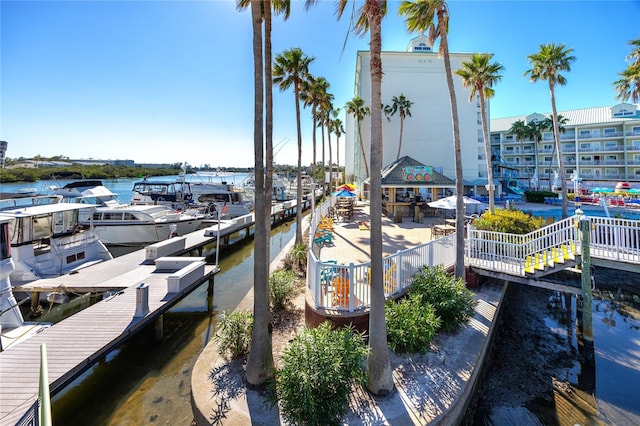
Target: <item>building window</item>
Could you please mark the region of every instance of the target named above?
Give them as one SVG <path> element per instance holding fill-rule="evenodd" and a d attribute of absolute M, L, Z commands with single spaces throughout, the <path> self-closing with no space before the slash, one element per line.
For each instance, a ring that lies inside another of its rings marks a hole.
<path fill-rule="evenodd" d="M 640 176 L 640 169 L 638 168 L 637 168 L 633 170 L 634 175 L 636 176 Z"/>
<path fill-rule="evenodd" d="M 640 135 L 640 126 L 636 126 L 632 127 L 632 134 L 635 135 Z"/>
<path fill-rule="evenodd" d="M 547 151 L 552 150 L 553 150 L 554 146 L 555 145 L 550 144 L 546 144 L 544 145 L 543 146 L 543 150 Z"/>
<path fill-rule="evenodd" d="M 544 132 L 542 136 L 542 139 L 545 141 L 553 140 L 553 133 L 551 132 Z"/>
<path fill-rule="evenodd" d="M 422 42 L 414 46 L 414 51 L 422 51 L 427 52 L 431 51 L 431 48 L 426 44 Z"/>
<path fill-rule="evenodd" d="M 583 174 L 586 175 L 591 175 L 593 174 L 593 170 L 590 168 L 583 168 L 582 171 Z"/>
<path fill-rule="evenodd" d="M 579 137 L 582 138 L 587 138 L 591 137 L 591 131 L 589 130 L 580 130 L 579 133 Z"/>
<path fill-rule="evenodd" d="M 591 148 L 591 144 L 589 143 L 581 143 L 580 145 L 580 149 L 583 150 L 590 150 Z"/>
<path fill-rule="evenodd" d="M 592 156 L 588 155 L 584 155 L 580 157 L 580 161 L 590 161 L 588 162 L 592 161 Z"/>
<path fill-rule="evenodd" d="M 604 142 L 604 146 L 606 149 L 613 150 L 618 149 L 618 146 L 616 142 L 614 141 L 610 141 L 608 142 Z"/>
<path fill-rule="evenodd" d="M 614 128 L 605 128 L 604 131 L 604 136 L 607 137 L 611 137 L 616 136 L 616 129 Z"/>
<path fill-rule="evenodd" d="M 618 174 L 618 170 L 616 169 L 609 168 L 605 169 L 605 174 L 608 176 L 616 176 Z"/>

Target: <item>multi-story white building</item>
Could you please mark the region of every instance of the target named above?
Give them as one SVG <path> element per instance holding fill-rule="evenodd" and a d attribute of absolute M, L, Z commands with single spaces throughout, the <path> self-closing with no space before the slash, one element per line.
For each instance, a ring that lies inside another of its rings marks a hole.
<path fill-rule="evenodd" d="M 568 187 L 573 188 L 570 179 L 577 176 L 582 179 L 583 187 L 590 188 L 598 186 L 615 187 L 617 182 L 640 182 L 640 110 L 639 105 L 623 103 L 617 105 L 557 112 L 566 119 L 565 130 L 560 133 L 561 150 Z M 541 140 L 537 143 L 532 139 L 520 140 L 508 132 L 514 123 L 521 119 L 526 123 L 552 117 L 550 113 L 539 114 L 534 113 L 527 116 L 510 117 L 491 120 L 490 135 L 494 172 L 494 176 L 502 181 L 504 186 L 515 181 L 522 188 L 527 189 L 535 186 L 536 177 L 539 189 L 548 189 L 554 186 L 554 181 L 558 166 L 552 130 L 543 131 Z"/>
<path fill-rule="evenodd" d="M 393 97 L 403 95 L 414 104 L 410 108 L 411 116 L 405 119 L 400 157 L 409 156 L 451 178 L 455 178 L 455 167 L 450 97 L 445 75 L 444 62 L 428 45 L 426 36 L 418 36 L 410 41 L 406 52 L 382 52 L 383 77 L 382 82 L 382 103 L 391 106 Z M 454 75 L 455 92 L 458 105 L 464 181 L 472 181 L 487 175 L 481 122 L 479 101 L 469 102 L 469 91 L 463 87 L 459 77 Z M 358 126 L 353 116 L 346 113 L 345 171 L 347 178 L 352 177 L 359 184 L 367 178 L 358 133 Z M 382 163 L 383 167 L 397 160 L 400 132 L 400 119 L 397 113 L 388 120 L 383 116 L 383 150 Z M 371 105 L 370 51 L 358 51 L 357 56 L 355 82 L 355 95 L 363 99 L 366 106 Z M 367 165 L 370 161 L 370 116 L 366 116 L 360 124 Z M 450 53 L 452 70 L 459 69 L 462 62 L 470 60 L 472 53 Z"/>

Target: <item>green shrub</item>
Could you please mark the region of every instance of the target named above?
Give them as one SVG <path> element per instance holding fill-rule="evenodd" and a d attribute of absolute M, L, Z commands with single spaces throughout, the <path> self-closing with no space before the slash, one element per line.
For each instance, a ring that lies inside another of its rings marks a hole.
<path fill-rule="evenodd" d="M 480 230 L 517 234 L 526 234 L 542 227 L 545 225 L 544 219 L 540 217 L 536 217 L 518 210 L 506 210 L 496 209 L 494 213 L 486 212 L 480 217 L 474 220 L 473 226 Z"/>
<path fill-rule="evenodd" d="M 441 319 L 441 328 L 446 331 L 453 331 L 466 321 L 473 315 L 476 302 L 473 293 L 467 289 L 462 279 L 457 279 L 446 271 L 442 266 L 438 266 L 431 268 L 425 266 L 420 269 L 413 279 L 412 287 L 412 291 L 420 295 L 423 303 L 431 304 L 435 310 L 436 315 Z"/>
<path fill-rule="evenodd" d="M 297 273 L 302 274 L 306 274 L 307 258 L 307 245 L 303 243 L 294 246 L 289 253 L 287 253 L 284 264 L 286 269 L 290 269 Z"/>
<path fill-rule="evenodd" d="M 276 372 L 276 378 L 268 393 L 268 399 L 274 406 L 279 400 L 282 415 L 287 424 L 304 425 L 340 425 L 353 385 L 364 384 L 365 377 L 363 367 L 363 363 L 367 353 L 364 335 L 356 332 L 351 328 L 332 330 L 330 322 L 325 322 L 316 328 L 303 330 L 284 351 L 281 359 L 282 368 Z"/>
<path fill-rule="evenodd" d="M 440 318 L 436 316 L 433 306 L 427 303 L 423 303 L 422 297 L 416 293 L 410 293 L 408 296 L 397 301 L 390 300 L 386 302 L 385 316 L 387 325 L 388 342 L 389 346 L 394 352 L 403 353 L 423 353 L 427 351 L 429 342 L 435 335 L 441 324 Z"/>
<path fill-rule="evenodd" d="M 223 356 L 228 353 L 232 359 L 249 354 L 253 323 L 253 314 L 249 311 L 236 311 L 230 314 L 224 312 L 219 316 L 218 329 L 213 338 L 217 345 L 218 353 Z"/>
<path fill-rule="evenodd" d="M 300 285 L 298 277 L 296 273 L 290 270 L 281 269 L 273 272 L 269 278 L 269 299 L 271 307 L 275 311 L 283 310 L 292 298 L 298 293 Z"/>

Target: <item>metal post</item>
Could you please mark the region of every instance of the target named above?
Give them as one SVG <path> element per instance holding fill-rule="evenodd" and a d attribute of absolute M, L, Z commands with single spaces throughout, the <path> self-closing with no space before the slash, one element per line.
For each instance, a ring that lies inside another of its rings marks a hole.
<path fill-rule="evenodd" d="M 581 257 L 582 267 L 581 274 L 582 314 L 582 334 L 585 353 L 585 358 L 588 360 L 593 359 L 594 351 L 593 335 L 592 312 L 592 287 L 591 270 L 590 247 L 590 241 L 591 223 L 589 219 L 584 217 L 580 219 L 579 226 L 581 233 L 581 240 L 582 249 Z"/>

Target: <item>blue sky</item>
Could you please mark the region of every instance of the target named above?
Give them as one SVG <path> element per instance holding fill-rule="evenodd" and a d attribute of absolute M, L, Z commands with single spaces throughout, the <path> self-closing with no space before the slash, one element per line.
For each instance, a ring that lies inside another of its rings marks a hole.
<path fill-rule="evenodd" d="M 235 1 L 0 1 L 0 139 L 9 141 L 8 158 L 63 155 L 73 158 L 132 159 L 138 162 L 187 162 L 192 165 L 253 167 L 253 75 L 250 13 L 236 11 Z M 640 0 L 622 1 L 450 1 L 450 51 L 455 52 L 490 52 L 505 68 L 503 80 L 495 86 L 496 95 L 491 104 L 491 116 L 497 118 L 551 111 L 546 82 L 530 83 L 522 74 L 530 67 L 526 57 L 545 43 L 565 43 L 577 58 L 567 76 L 568 84 L 557 89 L 557 109 L 564 110 L 618 104 L 612 85 L 630 53 L 629 40 L 640 37 Z M 362 38 L 347 33 L 347 16 L 336 22 L 334 1 L 325 1 L 306 12 L 301 1 L 294 0 L 290 20 L 275 17 L 273 32 L 273 55 L 296 46 L 314 58 L 309 71 L 328 80 L 338 108 L 353 97 L 356 50 L 368 50 L 368 35 Z M 274 144 L 283 141 L 275 159 L 278 164 L 296 164 L 296 135 L 293 93 L 275 90 Z M 398 1 L 389 1 L 389 13 L 383 22 L 383 50 L 404 51 L 413 34 L 406 32 L 403 19 L 397 16 Z M 311 113 L 303 109 L 303 163 L 311 163 Z"/>

